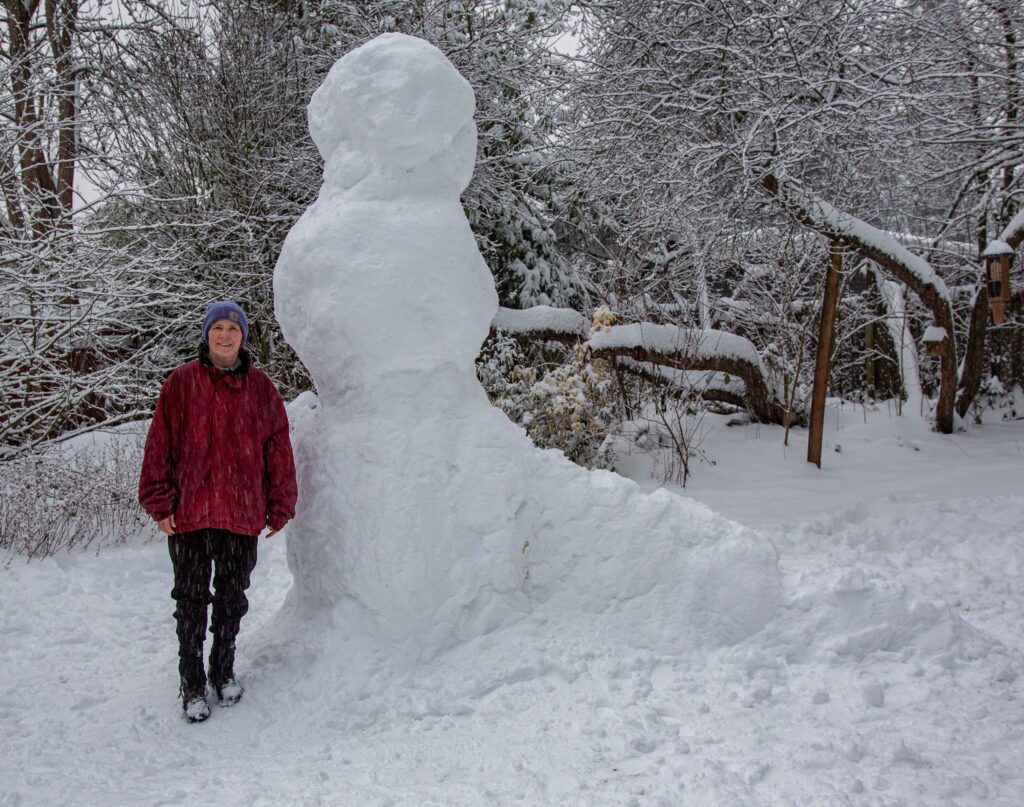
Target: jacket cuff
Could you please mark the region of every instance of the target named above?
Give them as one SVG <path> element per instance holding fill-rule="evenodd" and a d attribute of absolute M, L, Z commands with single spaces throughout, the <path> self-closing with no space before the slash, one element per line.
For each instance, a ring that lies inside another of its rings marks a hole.
<path fill-rule="evenodd" d="M 274 531 L 279 531 L 288 523 L 289 519 L 287 518 L 282 518 L 278 516 L 268 515 L 267 520 L 267 526 Z"/>

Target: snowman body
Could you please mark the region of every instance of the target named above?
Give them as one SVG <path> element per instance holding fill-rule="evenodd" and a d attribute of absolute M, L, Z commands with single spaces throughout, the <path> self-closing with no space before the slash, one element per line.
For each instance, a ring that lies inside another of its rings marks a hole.
<path fill-rule="evenodd" d="M 709 645 L 737 639 L 763 627 L 778 607 L 780 584 L 774 549 L 764 540 L 695 503 L 662 491 L 649 495 L 610 472 L 589 472 L 571 464 L 559 452 L 537 450 L 521 430 L 490 405 L 475 376 L 475 359 L 497 309 L 497 293 L 459 202 L 476 158 L 473 90 L 435 47 L 412 37 L 388 33 L 339 59 L 310 104 L 310 129 L 325 161 L 325 182 L 318 199 L 289 233 L 275 271 L 275 308 L 282 330 L 313 376 L 319 403 L 296 434 L 300 499 L 288 536 L 289 563 L 295 578 L 289 604 L 298 617 L 332 615 L 389 640 L 412 641 L 431 652 L 480 636 L 544 608 L 546 621 L 588 613 L 627 642 Z"/>

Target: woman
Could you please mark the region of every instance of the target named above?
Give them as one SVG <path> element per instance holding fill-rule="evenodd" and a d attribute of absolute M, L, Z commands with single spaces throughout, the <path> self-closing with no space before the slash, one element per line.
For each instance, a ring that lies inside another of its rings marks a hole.
<path fill-rule="evenodd" d="M 167 536 L 174 575 L 181 694 L 186 720 L 200 723 L 210 715 L 205 690 L 209 680 L 222 706 L 235 705 L 244 693 L 234 674 L 235 639 L 249 604 L 245 594 L 257 556 L 257 538 L 266 526 L 273 537 L 294 515 L 297 491 L 286 411 L 282 399 L 268 376 L 251 365 L 247 350 L 248 320 L 236 303 L 224 300 L 210 305 L 204 317 L 199 358 L 174 369 L 163 385 L 147 438 L 139 487 L 140 503 Z M 208 676 L 204 668 L 203 644 L 207 626 L 207 604 L 213 602 L 210 631 L 213 635 Z M 214 593 L 209 593 L 212 568 Z"/>

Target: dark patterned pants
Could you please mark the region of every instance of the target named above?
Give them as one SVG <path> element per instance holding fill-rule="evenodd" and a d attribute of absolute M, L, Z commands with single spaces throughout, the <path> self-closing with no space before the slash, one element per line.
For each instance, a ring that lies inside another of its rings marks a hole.
<path fill-rule="evenodd" d="M 203 647 L 207 625 L 207 605 L 213 603 L 210 631 L 213 635 L 210 657 L 210 678 L 217 683 L 233 676 L 235 641 L 242 618 L 248 610 L 248 601 L 245 595 L 257 558 L 257 537 L 239 535 L 223 530 L 208 529 L 168 536 L 168 547 L 174 570 L 174 587 L 171 594 L 176 603 L 175 615 L 179 642 L 179 668 L 182 686 L 188 690 L 205 686 L 207 678 L 203 661 Z M 211 569 L 214 593 L 210 593 Z"/>

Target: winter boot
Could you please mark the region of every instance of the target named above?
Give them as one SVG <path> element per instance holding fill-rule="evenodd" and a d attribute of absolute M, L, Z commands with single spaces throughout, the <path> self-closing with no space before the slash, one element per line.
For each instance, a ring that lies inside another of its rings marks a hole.
<path fill-rule="evenodd" d="M 229 677 L 221 681 L 213 681 L 212 683 L 221 707 L 230 707 L 238 703 L 244 692 L 243 686 L 233 677 Z"/>
<path fill-rule="evenodd" d="M 182 686 L 181 693 L 184 714 L 188 723 L 204 722 L 210 715 L 209 706 L 206 697 L 206 690 L 204 685 L 202 688 L 187 688 Z"/>
<path fill-rule="evenodd" d="M 202 662 L 202 656 L 196 656 L 182 652 L 179 666 L 180 676 L 180 694 L 186 719 L 190 723 L 201 722 L 207 719 L 211 713 L 206 699 L 207 681 Z"/>
<path fill-rule="evenodd" d="M 235 653 L 235 640 L 239 627 L 239 619 L 216 619 L 211 630 L 214 636 L 210 656 L 209 679 L 223 708 L 235 705 L 241 698 L 244 690 L 235 678 L 233 668 Z"/>

